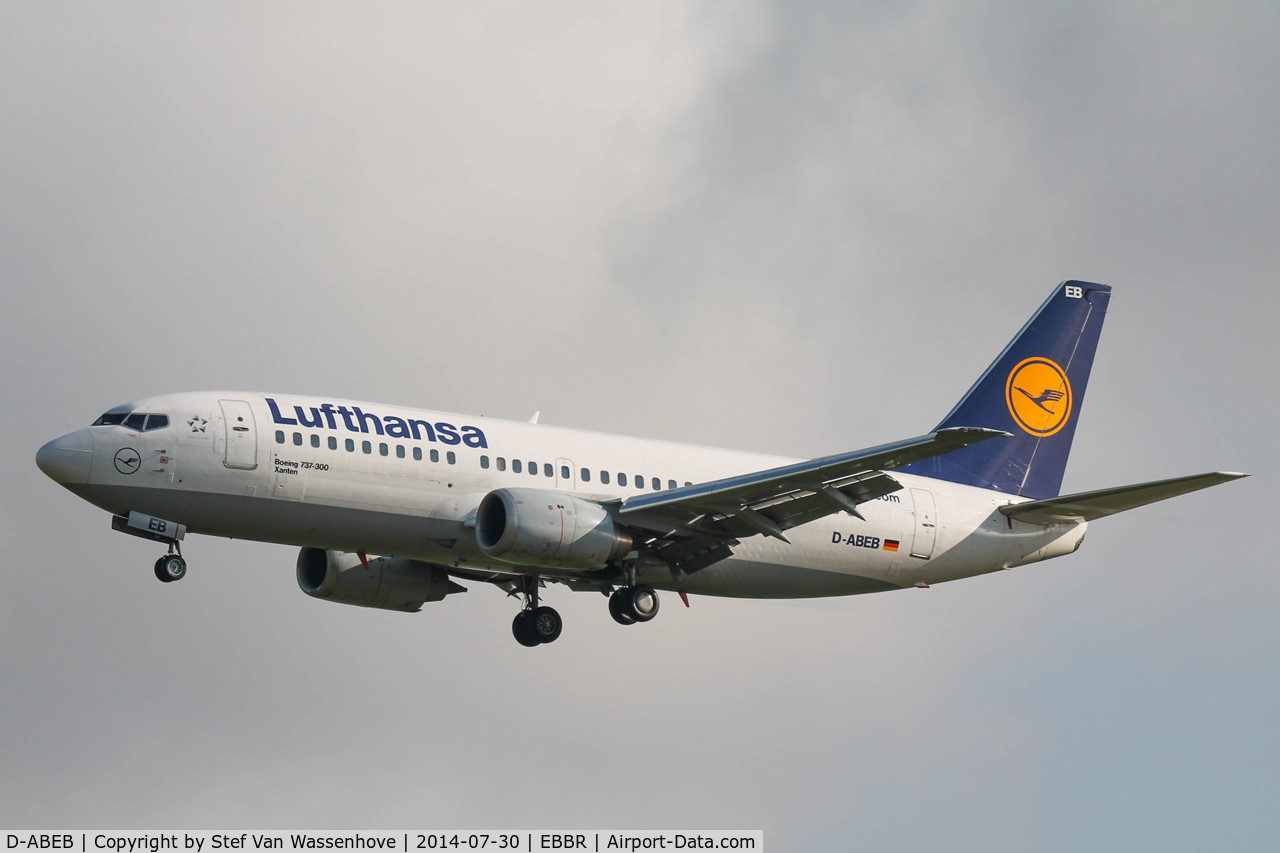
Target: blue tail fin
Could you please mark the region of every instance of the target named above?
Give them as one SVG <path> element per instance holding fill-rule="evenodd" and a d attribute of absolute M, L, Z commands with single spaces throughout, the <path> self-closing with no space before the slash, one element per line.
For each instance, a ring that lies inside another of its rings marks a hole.
<path fill-rule="evenodd" d="M 937 428 L 966 426 L 999 429 L 1012 433 L 1014 438 L 985 441 L 899 469 L 910 473 L 1040 499 L 1058 496 L 1111 292 L 1110 286 L 1069 280 L 1060 285 Z"/>

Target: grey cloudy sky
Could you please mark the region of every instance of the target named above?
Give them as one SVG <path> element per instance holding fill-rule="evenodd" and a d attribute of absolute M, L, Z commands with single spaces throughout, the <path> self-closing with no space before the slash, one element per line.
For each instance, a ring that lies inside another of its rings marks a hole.
<path fill-rule="evenodd" d="M 0 34 L 0 399 L 4 400 L 0 537 L 0 824 L 142 827 L 763 827 L 770 850 L 1272 849 L 1280 838 L 1280 632 L 1273 546 L 1280 188 L 1280 11 L 1271 3 L 817 3 L 605 4 L 499 5 L 8 4 Z M 560 642 L 530 653 L 509 638 L 512 603 L 482 588 L 409 616 L 327 605 L 297 591 L 290 548 L 193 538 L 189 579 L 172 588 L 153 581 L 154 546 L 112 533 L 105 515 L 47 481 L 32 463 L 37 446 L 125 400 L 179 390 L 234 388 L 312 393 L 502 416 L 678 440 L 808 456 L 919 434 L 939 420 L 1060 279 L 1103 280 L 1116 288 L 1064 488 L 1079 490 L 1216 469 L 1252 471 L 1254 478 L 1094 524 L 1076 556 L 923 591 L 814 602 L 694 601 L 639 629 L 619 629 L 596 596 L 552 592 L 568 624 Z"/>

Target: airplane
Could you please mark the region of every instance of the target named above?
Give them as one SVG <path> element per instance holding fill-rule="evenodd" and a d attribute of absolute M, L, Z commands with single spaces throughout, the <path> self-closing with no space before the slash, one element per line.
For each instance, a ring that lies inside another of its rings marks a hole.
<path fill-rule="evenodd" d="M 1072 280 L 1061 283 L 946 417 L 929 433 L 884 445 L 805 460 L 604 434 L 523 422 L 297 395 L 236 392 L 178 393 L 124 404 L 39 448 L 35 463 L 53 480 L 111 515 L 112 529 L 167 545 L 153 572 L 164 583 L 186 577 L 181 544 L 190 533 L 299 546 L 295 578 L 308 596 L 336 603 L 408 612 L 466 590 L 459 581 L 489 584 L 522 601 L 511 631 L 523 647 L 555 642 L 563 630 L 562 618 L 539 595 L 549 582 L 606 595 L 612 618 L 623 626 L 649 622 L 659 611 L 658 589 L 676 593 L 687 608 L 690 594 L 764 599 L 839 596 L 930 586 L 1074 553 L 1093 520 L 1248 475 L 1214 472 L 1062 496 L 1060 488 L 1111 293 L 1107 285 Z"/>

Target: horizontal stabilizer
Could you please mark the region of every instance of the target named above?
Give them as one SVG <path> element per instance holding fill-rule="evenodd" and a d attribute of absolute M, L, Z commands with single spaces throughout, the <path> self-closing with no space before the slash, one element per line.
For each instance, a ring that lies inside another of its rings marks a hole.
<path fill-rule="evenodd" d="M 1214 472 L 1141 484 L 1125 486 L 1034 501 L 1000 507 L 1000 512 L 1011 518 L 1026 522 L 1046 525 L 1089 521 L 1247 476 L 1247 474 L 1230 472 Z"/>

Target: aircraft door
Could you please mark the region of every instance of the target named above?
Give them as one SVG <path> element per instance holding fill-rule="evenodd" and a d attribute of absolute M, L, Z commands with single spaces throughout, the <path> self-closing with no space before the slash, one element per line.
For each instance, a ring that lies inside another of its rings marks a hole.
<path fill-rule="evenodd" d="M 223 414 L 225 442 L 224 465 L 229 468 L 251 470 L 257 468 L 256 426 L 251 406 L 246 401 L 232 400 L 220 400 L 219 404 Z"/>
<path fill-rule="evenodd" d="M 576 488 L 576 474 L 572 460 L 560 458 L 556 460 L 556 482 L 557 488 L 569 490 Z"/>
<path fill-rule="evenodd" d="M 915 518 L 913 542 L 910 556 L 927 560 L 932 556 L 936 540 L 937 520 L 934 498 L 931 491 L 914 488 L 910 490 L 914 505 L 914 514 Z"/>

